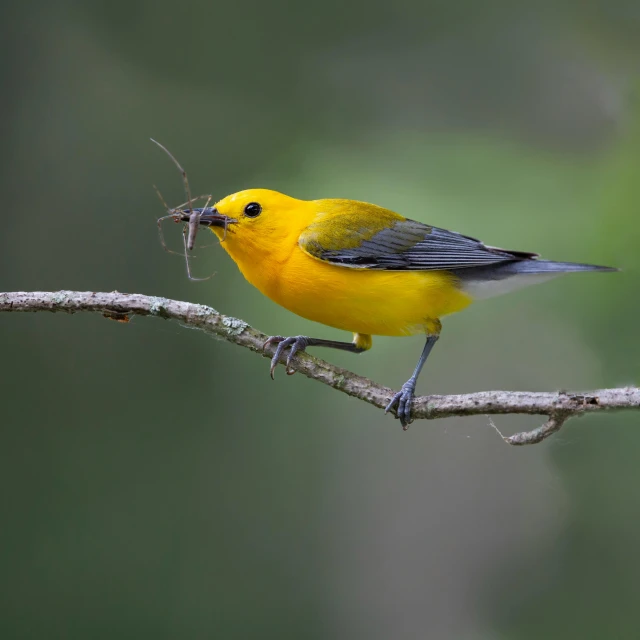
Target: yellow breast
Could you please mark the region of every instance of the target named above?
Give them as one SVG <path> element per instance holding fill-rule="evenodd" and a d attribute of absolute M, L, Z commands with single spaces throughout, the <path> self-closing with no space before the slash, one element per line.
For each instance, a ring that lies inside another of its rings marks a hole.
<path fill-rule="evenodd" d="M 438 318 L 463 309 L 471 303 L 471 298 L 458 289 L 453 275 L 439 271 L 394 271 L 355 269 L 333 265 L 310 256 L 296 246 L 286 260 L 277 265 L 250 263 L 239 265 L 246 278 L 263 293 L 280 305 L 303 317 L 333 327 L 356 333 L 391 336 L 401 336 L 435 331 Z"/>

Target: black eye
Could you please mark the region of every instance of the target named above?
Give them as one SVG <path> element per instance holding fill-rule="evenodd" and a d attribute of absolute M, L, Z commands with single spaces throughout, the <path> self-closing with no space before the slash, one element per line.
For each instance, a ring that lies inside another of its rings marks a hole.
<path fill-rule="evenodd" d="M 262 208 L 260 204 L 255 202 L 252 202 L 245 206 L 244 210 L 244 214 L 250 218 L 254 218 L 261 214 Z"/>

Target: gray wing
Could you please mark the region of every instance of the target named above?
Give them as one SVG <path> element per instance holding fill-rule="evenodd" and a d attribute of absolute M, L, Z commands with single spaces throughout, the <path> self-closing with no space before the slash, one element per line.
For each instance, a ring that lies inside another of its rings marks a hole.
<path fill-rule="evenodd" d="M 407 219 L 401 219 L 375 233 L 366 228 L 347 230 L 348 248 L 336 248 L 332 240 L 335 236 L 314 224 L 300 237 L 300 246 L 308 253 L 317 258 L 334 264 L 352 268 L 386 270 L 454 270 L 536 258 L 537 254 L 503 250 L 485 245 L 477 239 Z"/>

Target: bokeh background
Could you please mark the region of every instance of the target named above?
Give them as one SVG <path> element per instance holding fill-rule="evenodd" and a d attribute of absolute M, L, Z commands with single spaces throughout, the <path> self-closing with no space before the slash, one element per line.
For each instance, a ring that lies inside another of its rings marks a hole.
<path fill-rule="evenodd" d="M 438 2 L 326 0 L 322 3 L 118 0 L 82 2 L 35 0 L 1 6 L 2 140 L 0 290 L 113 290 L 138 292 L 208 304 L 270 333 L 343 337 L 283 311 L 250 287 L 218 245 L 197 252 L 196 275 L 217 274 L 206 283 L 189 282 L 180 258 L 166 254 L 158 243 L 154 221 L 163 212 L 151 185 L 156 182 L 171 205 L 184 200 L 178 171 L 148 137 L 165 143 L 188 170 L 193 192 L 223 195 L 248 187 L 270 187 L 301 198 L 340 197 L 371 201 L 423 221 L 480 237 L 491 244 L 541 252 L 547 258 L 619 265 L 623 273 L 575 275 L 478 305 L 445 321 L 444 332 L 419 384 L 419 392 L 453 393 L 495 388 L 545 390 L 639 383 L 640 105 L 636 84 L 640 58 L 640 6 L 635 0 Z M 0 496 L 0 637 L 5 638 L 183 638 L 444 639 L 633 638 L 639 636 L 640 414 L 599 415 L 576 420 L 544 445 L 522 449 L 506 447 L 484 416 L 416 424 L 405 434 L 389 416 L 300 376 L 269 378 L 266 359 L 169 322 L 137 317 L 127 326 L 88 315 L 3 315 L 0 319 Z M 376 338 L 373 351 L 359 357 L 324 351 L 328 359 L 396 388 L 408 377 L 423 344 L 417 339 Z M 505 415 L 494 420 L 505 434 L 536 426 L 536 419 Z M 179 248 L 179 227 L 167 226 L 168 241 Z"/>

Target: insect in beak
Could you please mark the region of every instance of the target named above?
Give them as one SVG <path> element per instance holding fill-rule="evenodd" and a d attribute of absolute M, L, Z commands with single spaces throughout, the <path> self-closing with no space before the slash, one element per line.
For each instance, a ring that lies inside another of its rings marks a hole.
<path fill-rule="evenodd" d="M 196 278 L 192 276 L 191 271 L 188 252 L 194 248 L 197 234 L 201 226 L 210 227 L 220 227 L 225 229 L 221 242 L 226 239 L 228 225 L 237 221 L 221 214 L 213 207 L 209 207 L 212 197 L 211 195 L 200 196 L 196 198 L 192 197 L 186 172 L 171 153 L 161 144 L 155 140 L 150 139 L 166 153 L 176 166 L 182 175 L 185 192 L 187 199 L 185 203 L 173 208 L 168 207 L 158 189 L 154 186 L 159 197 L 168 214 L 158 219 L 158 230 L 162 246 L 168 253 L 177 253 L 168 249 L 164 237 L 162 225 L 165 220 L 170 219 L 177 223 L 186 223 L 183 229 L 184 254 L 188 278 L 192 280 L 205 280 L 209 278 Z M 204 208 L 194 208 L 193 203 L 200 200 L 206 200 Z"/>

